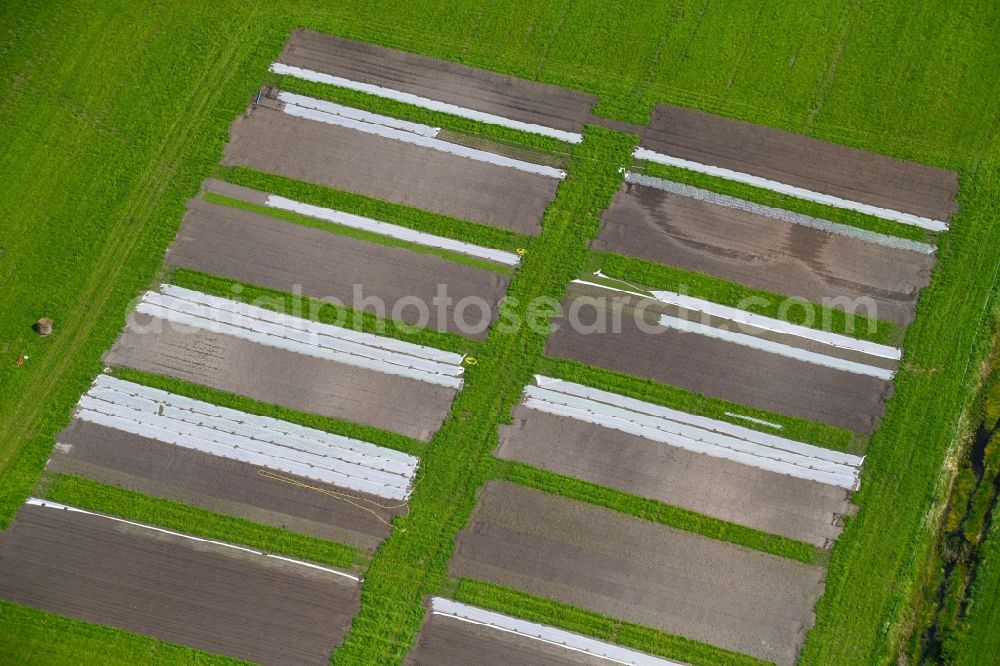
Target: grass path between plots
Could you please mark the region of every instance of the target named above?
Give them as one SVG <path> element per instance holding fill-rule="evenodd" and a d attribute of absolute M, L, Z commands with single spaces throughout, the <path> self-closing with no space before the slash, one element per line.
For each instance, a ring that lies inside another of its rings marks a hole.
<path fill-rule="evenodd" d="M 477 364 L 468 368 L 464 388 L 457 396 L 451 414 L 424 452 L 408 516 L 397 519 L 392 535 L 378 550 L 366 574 L 361 608 L 344 643 L 334 654 L 334 662 L 360 664 L 399 663 L 414 640 L 424 616 L 423 598 L 440 591 L 447 580 L 447 564 L 453 551 L 455 534 L 467 523 L 475 504 L 478 491 L 492 470 L 492 453 L 497 443 L 497 424 L 506 421 L 541 357 L 548 331 L 546 312 L 537 313 L 538 299 L 548 299 L 549 312 L 584 265 L 588 256 L 587 243 L 599 231 L 598 213 L 609 204 L 623 177 L 618 168 L 627 164 L 636 138 L 588 126 L 583 142 L 572 150 L 567 177 L 543 217 L 541 235 L 531 240 L 500 312 L 503 322 L 518 318 L 525 324 L 507 329 L 495 326 L 477 353 Z"/>

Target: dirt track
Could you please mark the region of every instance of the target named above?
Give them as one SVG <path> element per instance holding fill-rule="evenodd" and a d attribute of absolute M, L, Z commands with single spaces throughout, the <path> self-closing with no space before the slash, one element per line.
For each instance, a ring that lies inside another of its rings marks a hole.
<path fill-rule="evenodd" d="M 391 375 L 265 346 L 199 329 L 184 332 L 166 322 L 141 315 L 133 315 L 127 328 L 104 357 L 105 365 L 124 366 L 172 377 L 303 411 L 374 426 L 426 441 L 440 426 L 449 409 L 456 390 L 405 377 Z M 149 328 L 151 323 L 162 324 L 162 332 L 138 333 L 139 327 Z"/>
<path fill-rule="evenodd" d="M 813 619 L 812 608 L 822 592 L 823 570 L 651 523 L 609 510 L 502 482 L 489 482 L 468 527 L 457 536 L 457 550 L 449 566 L 450 575 L 481 579 L 616 617 L 790 666 Z"/>
<path fill-rule="evenodd" d="M 738 171 L 854 201 L 947 221 L 956 210 L 957 174 L 945 170 L 903 161 L 777 129 L 746 123 L 699 111 L 661 104 L 652 112 L 648 129 L 643 133 L 642 146 L 671 156 Z"/>
<path fill-rule="evenodd" d="M 302 294 L 316 298 L 334 298 L 350 307 L 355 300 L 354 285 L 360 285 L 362 297 L 377 297 L 386 306 L 386 316 L 391 316 L 397 304 L 401 304 L 398 318 L 411 325 L 424 323 L 426 327 L 462 333 L 455 321 L 455 307 L 438 308 L 432 303 L 440 285 L 445 285 L 453 303 L 474 297 L 488 303 L 495 319 L 497 304 L 506 291 L 509 278 L 500 274 L 448 261 L 438 256 L 356 239 L 330 232 L 287 222 L 260 214 L 194 199 L 189 202 L 189 212 L 167 256 L 168 265 L 184 267 L 288 292 L 298 287 Z M 489 321 L 483 320 L 480 308 L 470 308 L 463 315 L 472 327 L 465 330 L 481 332 L 469 337 L 485 338 Z M 425 305 L 430 321 L 421 323 L 418 309 L 413 306 L 401 307 L 415 298 Z"/>
<path fill-rule="evenodd" d="M 371 197 L 528 234 L 540 233 L 540 220 L 559 183 L 557 179 L 478 161 L 354 130 L 291 116 L 261 104 L 235 122 L 223 157 L 223 164 L 246 166 Z"/>
<path fill-rule="evenodd" d="M 643 332 L 631 316 L 623 316 L 621 332 L 591 333 L 575 332 L 564 317 L 553 320 L 559 329 L 551 335 L 546 346 L 547 354 L 651 379 L 751 407 L 805 418 L 870 434 L 884 411 L 883 401 L 891 393 L 891 382 L 838 370 L 700 335 L 659 327 L 656 334 Z M 581 308 L 580 318 L 583 323 L 593 322 L 593 307 Z M 562 305 L 568 312 L 568 301 Z"/>
<path fill-rule="evenodd" d="M 846 491 L 820 483 L 796 478 L 684 450 L 637 436 L 518 405 L 513 412 L 513 425 L 503 426 L 497 456 L 658 500 L 720 519 L 823 546 L 836 539 L 842 528 L 834 525 L 835 515 L 854 513 Z"/>
<path fill-rule="evenodd" d="M 824 298 L 871 298 L 877 307 L 877 317 L 906 325 L 913 320 L 918 291 L 927 285 L 935 256 L 882 246 L 737 209 L 725 207 L 629 182 L 624 185 L 602 217 L 602 228 L 593 248 L 643 258 L 654 262 L 705 273 L 753 287 L 822 303 Z M 860 309 L 859 314 L 868 314 L 867 309 Z"/>
<path fill-rule="evenodd" d="M 268 664 L 327 664 L 332 649 L 340 642 L 359 606 L 359 584 L 340 576 L 251 554 L 113 522 L 109 519 L 26 505 L 0 538 L 0 598 L 89 622 L 104 624 L 213 652 Z"/>
<path fill-rule="evenodd" d="M 597 100 L 595 96 L 558 87 L 533 82 L 439 59 L 426 57 L 306 30 L 295 30 L 279 59 L 283 63 L 417 95 L 525 122 L 538 124 L 562 130 L 580 132 Z"/>
<path fill-rule="evenodd" d="M 449 617 L 428 613 L 424 625 L 414 647 L 404 661 L 404 666 L 466 666 L 474 664 L 478 666 L 609 666 L 609 661 L 507 632 L 465 622 Z"/>
<path fill-rule="evenodd" d="M 47 466 L 48 471 L 69 473 L 225 514 L 371 550 L 389 534 L 388 526 L 373 515 L 347 502 L 314 490 L 303 489 L 277 480 L 261 478 L 256 466 L 196 451 L 80 420 L 75 420 L 56 437 L 57 446 Z M 370 499 L 382 506 L 396 503 L 281 472 L 285 476 L 311 486 L 354 497 Z M 378 512 L 386 521 L 406 509 L 400 508 Z"/>

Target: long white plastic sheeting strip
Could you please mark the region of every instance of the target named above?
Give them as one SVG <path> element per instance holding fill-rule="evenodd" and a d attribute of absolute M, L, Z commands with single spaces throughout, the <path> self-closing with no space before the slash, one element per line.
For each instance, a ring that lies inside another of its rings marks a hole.
<path fill-rule="evenodd" d="M 179 324 L 247 340 L 256 343 L 385 373 L 403 376 L 451 388 L 461 388 L 463 369 L 458 365 L 440 362 L 351 341 L 315 328 L 311 330 L 286 325 L 285 321 L 276 322 L 273 318 L 258 316 L 264 309 L 230 301 L 231 307 L 220 308 L 167 294 L 148 291 L 135 309 L 136 312 Z M 286 316 L 271 312 L 276 318 Z"/>
<path fill-rule="evenodd" d="M 682 664 L 552 627 L 531 622 L 439 597 L 432 597 L 431 602 L 431 613 L 438 615 L 512 634 L 619 664 L 630 666 L 683 666 Z"/>
<path fill-rule="evenodd" d="M 661 178 L 626 171 L 625 176 L 626 182 L 634 183 L 717 205 L 740 210 L 831 233 L 854 238 L 886 247 L 916 252 L 922 254 L 932 254 L 937 250 L 934 245 L 879 233 L 856 227 L 764 205 Z"/>
<path fill-rule="evenodd" d="M 430 138 L 436 137 L 439 132 L 440 128 L 430 126 L 398 119 L 334 103 L 305 96 L 282 92 L 277 98 L 286 103 L 355 121 L 363 123 L 379 125 L 389 128 Z"/>
<path fill-rule="evenodd" d="M 459 366 L 464 358 L 459 354 L 390 338 L 313 321 L 297 316 L 285 314 L 212 295 L 167 284 L 162 284 L 159 293 L 224 310 L 246 314 L 265 321 L 281 324 L 296 329 L 330 336 L 376 348 L 443 363 Z M 461 374 L 460 366 L 457 374 Z"/>
<path fill-rule="evenodd" d="M 701 312 L 717 318 L 727 319 L 733 322 L 792 336 L 804 338 L 840 349 L 850 350 L 885 359 L 899 360 L 903 354 L 900 349 L 835 333 L 815 329 L 756 314 L 670 291 L 652 291 L 657 300 L 689 310 Z"/>
<path fill-rule="evenodd" d="M 343 127 L 387 138 L 478 161 L 558 179 L 565 179 L 565 172 L 557 168 L 519 160 L 490 152 L 476 149 L 380 124 L 350 118 L 315 108 L 326 103 L 298 95 L 282 92 L 278 97 L 284 104 L 283 111 L 289 115 Z"/>
<path fill-rule="evenodd" d="M 947 231 L 948 225 L 942 221 L 894 210 L 861 203 L 813 191 L 745 173 L 674 157 L 638 146 L 632 154 L 635 158 L 681 168 L 746 184 L 802 199 L 822 204 L 854 211 L 938 232 Z"/>
<path fill-rule="evenodd" d="M 292 76 L 304 80 L 331 85 L 353 90 L 476 121 L 549 137 L 575 144 L 582 142 L 582 135 L 537 124 L 524 122 L 447 103 L 377 85 L 364 83 L 307 69 L 276 62 L 270 68 L 273 73 Z"/>
<path fill-rule="evenodd" d="M 447 250 L 509 266 L 516 266 L 521 259 L 517 254 L 471 244 L 418 231 L 408 228 L 332 209 L 307 204 L 275 195 L 268 195 L 265 206 L 293 212 L 355 229 L 359 229 L 385 236 L 426 246 Z"/>
<path fill-rule="evenodd" d="M 653 416 L 690 425 L 704 430 L 727 434 L 737 438 L 772 448 L 791 452 L 823 460 L 859 467 L 863 464 L 863 457 L 815 446 L 719 420 L 692 414 L 572 382 L 535 374 L 535 381 L 538 387 L 555 392 L 584 398 L 600 403 L 617 406 L 632 412 Z"/>
<path fill-rule="evenodd" d="M 636 413 L 566 395 L 549 393 L 535 387 L 528 387 L 523 404 L 529 408 L 594 424 L 624 432 L 693 452 L 730 460 L 745 465 L 852 490 L 857 487 L 857 470 L 848 466 L 757 445 L 749 442 Z"/>
<path fill-rule="evenodd" d="M 197 317 L 219 322 L 247 329 L 254 332 L 283 338 L 347 353 L 381 360 L 398 365 L 453 376 L 457 374 L 458 366 L 443 364 L 417 356 L 412 356 L 382 349 L 368 347 L 363 344 L 347 340 L 334 336 L 328 336 L 316 331 L 304 331 L 278 323 L 254 317 L 252 313 L 213 307 L 158 293 L 150 293 L 144 303 L 149 306 L 155 306 Z"/>
<path fill-rule="evenodd" d="M 900 360 L 902 353 L 899 349 L 842 335 L 801 326 L 668 291 L 651 291 L 655 300 L 691 311 L 702 312 L 708 315 L 761 329 L 803 338 L 839 349 L 843 349 L 891 360 Z M 737 335 L 786 348 L 786 355 L 790 355 L 792 349 L 796 352 L 848 364 L 840 369 L 855 367 L 852 371 L 861 374 L 879 373 L 872 375 L 891 379 L 892 371 L 802 350 L 790 345 L 771 342 L 745 333 L 733 333 L 684 319 L 662 315 L 661 324 L 674 328 L 673 324 L 664 324 L 663 319 L 688 323 L 700 328 L 692 328 L 692 332 L 700 332 L 705 328 L 732 335 Z M 574 283 L 646 298 L 650 296 L 639 291 L 622 289 L 583 280 L 574 280 Z M 819 361 L 815 360 L 810 362 L 825 365 Z"/>
<path fill-rule="evenodd" d="M 884 380 L 891 380 L 894 375 L 894 371 L 801 349 L 788 345 L 741 333 L 731 332 L 694 322 L 662 314 L 658 322 L 662 326 L 684 332 L 697 334 L 770 353 L 855 374 L 869 376 Z"/>
<path fill-rule="evenodd" d="M 779 430 L 785 428 L 782 425 L 754 417 L 727 411 L 724 414 L 731 417 L 736 418 Z"/>
<path fill-rule="evenodd" d="M 201 543 L 206 543 L 266 557 L 311 569 L 326 572 L 358 582 L 362 581 L 359 577 L 331 568 L 307 562 L 210 539 L 198 537 L 116 517 L 77 508 L 47 500 L 31 497 L 24 503 L 27 505 L 36 506 L 97 517 L 128 525 Z"/>
<path fill-rule="evenodd" d="M 88 393 L 101 398 L 106 390 L 143 399 L 152 403 L 167 404 L 188 415 L 179 417 L 199 423 L 206 419 L 223 420 L 231 431 L 260 437 L 262 433 L 289 438 L 306 444 L 316 442 L 324 446 L 357 453 L 369 459 L 378 460 L 382 468 L 412 475 L 417 465 L 417 459 L 409 454 L 370 443 L 276 419 L 271 417 L 256 415 L 220 406 L 106 375 L 99 375 Z"/>
<path fill-rule="evenodd" d="M 173 405 L 173 394 L 161 399 L 140 385 L 102 381 L 80 399 L 76 418 L 191 449 L 280 471 L 395 500 L 402 500 L 408 496 L 416 466 L 415 459 L 395 462 L 377 454 L 362 453 L 339 446 L 341 438 L 327 437 L 321 431 L 314 431 L 309 439 L 291 436 L 260 425 L 249 427 L 240 424 L 229 414 L 214 416 L 205 413 L 206 409 L 190 399 L 177 400 L 183 406 Z M 186 409 L 192 402 L 195 409 Z"/>

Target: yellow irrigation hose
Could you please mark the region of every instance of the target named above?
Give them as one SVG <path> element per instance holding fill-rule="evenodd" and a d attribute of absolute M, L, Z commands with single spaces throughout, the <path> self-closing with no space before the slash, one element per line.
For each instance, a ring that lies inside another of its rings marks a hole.
<path fill-rule="evenodd" d="M 357 508 L 370 513 L 382 522 L 391 528 L 392 524 L 372 509 L 357 503 L 365 502 L 383 510 L 389 511 L 406 506 L 406 502 L 394 505 L 382 505 L 372 500 L 353 496 L 310 485 L 293 478 L 284 476 L 268 470 L 258 469 L 258 475 L 263 478 L 279 481 L 300 488 L 319 492 L 345 502 Z M 400 531 L 405 531 L 405 528 L 400 528 Z"/>

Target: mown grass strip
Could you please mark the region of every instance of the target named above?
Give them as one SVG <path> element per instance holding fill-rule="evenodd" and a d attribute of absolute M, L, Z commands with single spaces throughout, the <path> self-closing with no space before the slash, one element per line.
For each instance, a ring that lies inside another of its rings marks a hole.
<path fill-rule="evenodd" d="M 467 370 L 464 388 L 456 398 L 451 413 L 422 456 L 420 475 L 411 498 L 409 515 L 396 519 L 397 528 L 379 549 L 367 571 L 361 608 L 343 645 L 333 654 L 336 663 L 399 663 L 414 640 L 424 616 L 423 598 L 438 592 L 447 581 L 447 564 L 454 550 L 454 537 L 467 523 L 476 502 L 476 494 L 492 469 L 492 452 L 498 443 L 497 423 L 506 422 L 543 351 L 548 331 L 543 327 L 495 326 L 476 355 L 478 363 Z M 502 321 L 526 320 L 542 298 L 553 305 L 564 295 L 567 284 L 582 271 L 588 256 L 587 245 L 599 229 L 598 213 L 610 203 L 622 180 L 619 168 L 628 162 L 636 138 L 588 126 L 583 143 L 574 148 L 567 179 L 560 183 L 556 196 L 543 217 L 541 236 L 531 239 L 520 270 L 514 276 L 501 309 Z"/>
<path fill-rule="evenodd" d="M 427 445 L 399 434 L 368 426 L 321 415 L 305 413 L 275 404 L 261 402 L 239 395 L 187 382 L 183 380 L 124 367 L 114 367 L 108 373 L 117 378 L 216 405 L 256 415 L 269 417 L 330 433 L 376 444 L 417 456 L 421 455 Z"/>
<path fill-rule="evenodd" d="M 250 662 L 200 651 L 190 647 L 172 643 L 110 627 L 73 619 L 0 600 L 0 663 L 24 666 L 49 666 L 53 664 L 77 664 L 83 666 L 104 666 L 108 664 L 142 664 L 148 666 L 171 666 L 179 664 L 195 664 L 201 666 L 250 666 Z"/>
<path fill-rule="evenodd" d="M 248 547 L 261 551 L 353 571 L 360 570 L 365 560 L 362 551 L 352 546 L 297 533 L 239 518 L 224 515 L 164 498 L 155 497 L 73 475 L 47 473 L 42 478 L 39 487 L 42 498 L 77 508 L 117 517 L 190 535 Z"/>
<path fill-rule="evenodd" d="M 538 374 L 574 382 L 689 413 L 709 417 L 744 427 L 835 450 L 857 452 L 864 448 L 865 438 L 848 430 L 785 415 L 766 412 L 650 380 L 589 365 L 573 360 L 545 357 L 540 359 L 536 367 Z M 750 421 L 729 416 L 726 411 L 747 416 L 783 426 L 780 430 Z"/>
<path fill-rule="evenodd" d="M 900 345 L 905 329 L 896 323 L 809 302 L 802 299 L 756 289 L 709 275 L 613 253 L 595 253 L 592 263 L 593 271 L 599 269 L 609 277 L 635 284 L 647 290 L 668 290 L 814 329 L 841 334 L 886 345 Z"/>
<path fill-rule="evenodd" d="M 294 212 L 247 202 L 210 192 L 206 192 L 202 197 L 205 201 L 216 204 L 264 215 L 296 224 L 389 247 L 402 248 L 418 253 L 434 255 L 455 263 L 469 266 L 479 269 L 509 275 L 514 271 L 511 267 L 446 249 L 433 247 L 327 221 Z"/>
<path fill-rule="evenodd" d="M 536 468 L 520 462 L 496 460 L 494 477 L 562 496 L 600 506 L 656 523 L 698 534 L 706 537 L 739 545 L 755 550 L 809 564 L 816 563 L 819 549 L 810 544 L 717 519 L 692 511 L 571 477 Z"/>
<path fill-rule="evenodd" d="M 450 332 L 412 326 L 401 321 L 380 317 L 369 311 L 362 311 L 302 295 L 280 291 L 188 269 L 176 268 L 168 272 L 164 281 L 174 285 L 249 304 L 277 312 L 349 329 L 378 335 L 416 344 L 461 354 L 474 352 L 481 343 Z"/>
<path fill-rule="evenodd" d="M 715 192 L 740 198 L 751 202 L 783 209 L 802 214 L 884 234 L 934 244 L 937 234 L 915 226 L 892 221 L 858 212 L 801 199 L 762 188 L 676 167 L 645 161 L 637 161 L 632 169 L 638 172 Z"/>
<path fill-rule="evenodd" d="M 517 130 L 499 125 L 477 121 L 362 92 L 327 84 L 304 80 L 293 76 L 270 73 L 268 80 L 271 85 L 289 92 L 308 96 L 388 116 L 463 133 L 474 134 L 489 140 L 562 156 L 568 156 L 573 145 L 558 139 Z"/>
<path fill-rule="evenodd" d="M 527 246 L 528 237 L 514 232 L 380 200 L 361 195 L 242 167 L 220 167 L 213 172 L 216 178 L 232 183 L 313 205 L 329 208 L 394 224 L 448 238 L 512 252 Z"/>
<path fill-rule="evenodd" d="M 736 653 L 643 626 L 621 621 L 526 593 L 483 582 L 461 578 L 448 596 L 457 601 L 585 635 L 634 649 L 696 666 L 762 666 L 768 663 L 749 656 Z"/>

